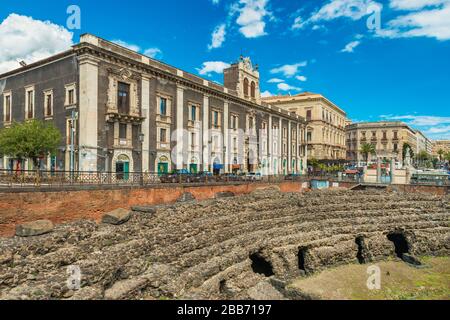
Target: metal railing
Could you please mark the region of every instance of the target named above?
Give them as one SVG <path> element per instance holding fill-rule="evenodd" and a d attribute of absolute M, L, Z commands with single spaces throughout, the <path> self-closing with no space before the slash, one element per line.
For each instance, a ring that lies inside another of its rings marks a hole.
<path fill-rule="evenodd" d="M 146 186 L 172 184 L 215 184 L 238 183 L 274 183 L 286 181 L 308 181 L 307 176 L 299 176 L 295 175 L 287 176 L 282 175 L 278 176 L 243 175 L 227 174 L 217 175 L 195 174 L 184 174 L 171 173 L 163 174 L 159 173 L 137 172 L 124 173 L 108 172 L 86 172 L 23 170 L 18 171 L 14 170 L 0 170 L 0 189 L 17 188 L 53 188 L 76 187 L 101 186 Z"/>

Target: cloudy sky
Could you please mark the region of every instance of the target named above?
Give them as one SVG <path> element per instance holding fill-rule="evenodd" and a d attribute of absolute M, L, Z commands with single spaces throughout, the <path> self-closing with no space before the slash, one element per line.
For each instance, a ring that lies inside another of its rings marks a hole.
<path fill-rule="evenodd" d="M 18 67 L 18 61 L 24 60 L 29 63 L 66 49 L 78 41 L 80 34 L 89 32 L 113 41 L 150 56 L 215 81 L 222 82 L 222 70 L 238 58 L 241 53 L 260 65 L 261 88 L 265 95 L 294 94 L 305 91 L 322 93 L 348 112 L 349 118 L 355 121 L 401 120 L 422 131 L 432 138 L 450 138 L 450 0 L 200 0 L 189 1 L 173 0 L 86 1 L 82 0 L 60 1 L 3 0 L 0 9 L 0 73 Z M 81 29 L 69 29 L 67 9 L 72 4 L 78 5 L 81 11 Z"/>

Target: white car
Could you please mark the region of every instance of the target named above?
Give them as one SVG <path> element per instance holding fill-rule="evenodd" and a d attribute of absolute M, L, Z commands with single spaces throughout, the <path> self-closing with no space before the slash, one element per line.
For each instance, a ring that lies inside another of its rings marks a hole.
<path fill-rule="evenodd" d="M 245 180 L 248 181 L 261 181 L 262 179 L 262 177 L 260 173 L 247 173 L 245 176 Z"/>

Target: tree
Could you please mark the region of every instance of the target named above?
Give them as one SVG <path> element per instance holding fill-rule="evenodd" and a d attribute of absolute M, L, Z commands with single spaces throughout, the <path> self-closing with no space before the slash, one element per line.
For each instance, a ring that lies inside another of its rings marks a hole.
<path fill-rule="evenodd" d="M 439 157 L 439 161 L 442 161 L 444 159 L 445 155 L 445 154 L 444 150 L 440 149 L 439 149 L 437 153 Z"/>
<path fill-rule="evenodd" d="M 37 120 L 33 120 L 22 123 L 15 123 L 9 128 L 4 128 L 0 130 L 0 155 L 4 155 L 16 159 L 31 159 L 36 168 L 38 165 L 38 159 L 47 155 L 55 153 L 62 139 L 62 137 L 58 129 L 52 124 L 46 123 Z"/>
<path fill-rule="evenodd" d="M 419 164 L 423 166 L 424 162 L 426 162 L 429 158 L 429 154 L 425 151 L 420 151 L 417 155 L 416 157 L 419 163 Z"/>
<path fill-rule="evenodd" d="M 448 152 L 444 154 L 444 160 L 448 161 L 449 163 L 450 161 L 450 151 L 448 151 Z"/>
<path fill-rule="evenodd" d="M 366 162 L 367 163 L 368 163 L 369 157 L 369 155 L 374 155 L 376 154 L 376 150 L 374 145 L 369 143 L 365 143 L 361 145 L 360 153 L 365 156 Z"/>

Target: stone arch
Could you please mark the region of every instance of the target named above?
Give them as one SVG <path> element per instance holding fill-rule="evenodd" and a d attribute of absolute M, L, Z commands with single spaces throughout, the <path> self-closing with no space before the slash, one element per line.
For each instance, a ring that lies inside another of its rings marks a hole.
<path fill-rule="evenodd" d="M 244 78 L 244 86 L 243 90 L 244 92 L 244 96 L 248 96 L 249 94 L 249 82 L 248 78 Z"/>
<path fill-rule="evenodd" d="M 162 170 L 163 169 L 167 171 L 167 172 L 171 172 L 172 168 L 172 164 L 171 159 L 169 154 L 163 153 L 158 153 L 156 158 L 155 161 L 155 171 L 158 173 L 163 173 Z"/>
<path fill-rule="evenodd" d="M 254 81 L 253 82 L 252 80 L 250 89 L 251 97 L 254 98 L 256 97 L 256 85 Z"/>
<path fill-rule="evenodd" d="M 129 166 L 129 172 L 134 172 L 134 164 L 132 152 L 129 150 L 116 150 L 115 149 L 114 154 L 112 161 L 112 166 L 113 172 L 116 172 L 116 168 L 118 163 L 125 162 L 128 160 Z"/>

